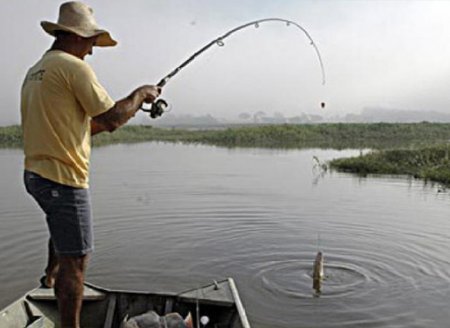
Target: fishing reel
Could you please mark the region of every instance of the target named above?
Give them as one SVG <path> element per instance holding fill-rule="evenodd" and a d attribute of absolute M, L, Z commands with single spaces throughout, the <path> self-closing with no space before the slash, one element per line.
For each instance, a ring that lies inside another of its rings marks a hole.
<path fill-rule="evenodd" d="M 163 99 L 159 98 L 155 102 L 151 104 L 149 108 L 145 108 L 143 105 L 140 109 L 145 112 L 149 113 L 149 116 L 154 119 L 158 117 L 162 116 L 163 113 L 166 112 L 169 106 L 167 102 Z"/>

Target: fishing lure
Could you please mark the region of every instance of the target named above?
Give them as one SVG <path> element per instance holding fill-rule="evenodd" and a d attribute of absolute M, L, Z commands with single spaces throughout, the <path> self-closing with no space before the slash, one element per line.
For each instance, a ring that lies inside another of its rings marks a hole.
<path fill-rule="evenodd" d="M 309 40 L 317 55 L 321 70 L 322 78 L 322 84 L 324 85 L 326 80 L 325 75 L 325 71 L 321 55 L 317 46 L 312 38 L 305 28 L 293 21 L 280 18 L 266 18 L 247 23 L 234 28 L 210 42 L 198 50 L 158 82 L 157 86 L 161 88 L 165 86 L 174 76 L 201 54 L 210 48 L 215 45 L 224 46 L 224 39 L 237 32 L 245 28 L 252 26 L 258 28 L 261 23 L 270 22 L 282 22 L 286 24 L 286 26 L 295 26 L 303 32 Z M 149 112 L 151 117 L 154 118 L 161 116 L 168 107 L 168 103 L 163 99 L 159 98 L 148 108 L 143 106 L 139 108 L 145 112 Z M 325 108 L 325 103 L 321 102 L 321 107 Z"/>

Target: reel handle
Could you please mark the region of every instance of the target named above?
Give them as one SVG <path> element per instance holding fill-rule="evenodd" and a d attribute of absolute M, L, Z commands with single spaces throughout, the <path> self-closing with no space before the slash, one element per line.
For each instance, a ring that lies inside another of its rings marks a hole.
<path fill-rule="evenodd" d="M 155 101 L 155 102 L 151 104 L 149 108 L 145 108 L 143 104 L 140 108 L 140 109 L 145 112 L 149 113 L 150 117 L 154 119 L 161 116 L 165 112 L 169 105 L 168 104 L 164 99 L 160 98 Z"/>

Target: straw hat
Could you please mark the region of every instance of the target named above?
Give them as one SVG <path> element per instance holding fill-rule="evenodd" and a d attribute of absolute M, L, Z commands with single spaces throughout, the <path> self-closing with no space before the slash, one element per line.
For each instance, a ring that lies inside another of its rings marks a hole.
<path fill-rule="evenodd" d="M 42 21 L 41 24 L 42 28 L 50 35 L 55 36 L 55 31 L 64 31 L 73 33 L 79 36 L 87 38 L 97 36 L 96 46 L 106 47 L 109 46 L 115 46 L 117 43 L 110 35 L 108 31 L 99 28 L 93 16 L 93 11 L 90 7 L 83 3 L 75 1 L 63 3 L 60 7 L 59 16 L 57 23 L 54 23 L 46 21 Z"/>

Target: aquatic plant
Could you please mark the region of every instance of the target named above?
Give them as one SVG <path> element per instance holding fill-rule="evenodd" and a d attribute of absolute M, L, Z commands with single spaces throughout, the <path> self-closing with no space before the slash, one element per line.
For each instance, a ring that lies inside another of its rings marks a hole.
<path fill-rule="evenodd" d="M 278 148 L 326 148 L 343 149 L 347 148 L 358 149 L 366 148 L 377 149 L 408 147 L 415 147 L 429 145 L 450 140 L 450 124 L 421 122 L 423 123 L 397 124 L 379 123 L 371 124 L 367 123 L 351 124 L 346 123 L 266 125 L 257 126 L 253 125 L 218 129 L 198 129 L 194 130 L 173 128 L 171 129 L 131 125 L 125 126 L 112 133 L 101 133 L 93 138 L 94 147 L 115 143 L 129 143 L 149 141 L 158 141 L 196 143 L 215 145 L 227 147 L 255 147 Z M 11 126 L 9 127 L 0 127 L 0 147 L 13 147 L 17 148 L 22 146 L 20 126 Z"/>
<path fill-rule="evenodd" d="M 365 155 L 356 157 L 336 159 L 329 162 L 330 167 L 339 171 L 355 173 L 363 175 L 372 174 L 405 174 L 417 178 L 438 182 L 450 187 L 450 161 L 449 159 L 450 147 L 449 143 L 414 149 L 401 149 L 381 150 L 373 151 Z"/>
<path fill-rule="evenodd" d="M 20 126 L 18 125 L 12 125 L 14 126 L 0 127 L 0 148 L 18 148 L 22 147 L 23 143 L 22 142 L 22 131 Z"/>

